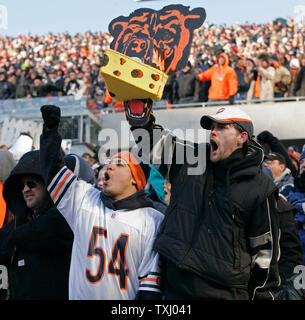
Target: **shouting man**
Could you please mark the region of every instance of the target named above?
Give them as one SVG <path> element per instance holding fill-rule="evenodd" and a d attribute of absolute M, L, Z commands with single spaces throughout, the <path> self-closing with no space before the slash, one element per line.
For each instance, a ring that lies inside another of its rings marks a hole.
<path fill-rule="evenodd" d="M 91 300 L 95 299 L 106 300 L 141 299 L 158 299 L 162 297 L 160 283 L 159 256 L 152 248 L 159 226 L 163 218 L 162 214 L 153 208 L 152 202 L 147 198 L 144 190 L 149 171 L 146 166 L 140 163 L 128 152 L 122 152 L 113 156 L 105 171 L 103 183 L 103 191 L 98 190 L 92 185 L 78 179 L 63 163 L 60 152 L 61 138 L 58 133 L 58 128 L 60 121 L 60 109 L 55 106 L 43 106 L 41 109 L 44 122 L 43 132 L 40 143 L 41 153 L 41 166 L 51 198 L 70 226 L 74 234 L 69 283 L 69 298 Z"/>

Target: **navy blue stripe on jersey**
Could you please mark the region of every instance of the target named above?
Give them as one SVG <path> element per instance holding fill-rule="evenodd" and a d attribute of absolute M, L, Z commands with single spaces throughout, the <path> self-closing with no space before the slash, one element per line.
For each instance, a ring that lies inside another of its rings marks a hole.
<path fill-rule="evenodd" d="M 68 182 L 63 190 L 64 191 L 61 191 L 60 195 L 56 201 L 55 204 L 55 206 L 57 206 L 65 194 L 67 190 L 75 179 L 77 178 L 76 176 L 72 176 L 72 177 L 69 182 Z"/>
<path fill-rule="evenodd" d="M 62 177 L 68 170 L 67 166 L 66 168 L 65 166 L 59 174 L 55 181 L 49 189 L 49 193 L 52 194 L 53 191 L 58 184 L 58 183 Z"/>

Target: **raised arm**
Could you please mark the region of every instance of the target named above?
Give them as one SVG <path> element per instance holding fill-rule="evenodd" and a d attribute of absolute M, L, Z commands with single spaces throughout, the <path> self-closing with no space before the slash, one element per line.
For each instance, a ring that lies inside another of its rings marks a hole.
<path fill-rule="evenodd" d="M 63 157 L 61 153 L 61 143 L 62 139 L 58 132 L 59 125 L 61 116 L 61 111 L 59 107 L 52 105 L 46 105 L 41 107 L 41 111 L 43 120 L 43 130 L 42 134 L 40 138 L 40 161 L 41 169 L 45 183 L 48 186 L 53 178 L 61 169 L 64 166 Z"/>
<path fill-rule="evenodd" d="M 60 121 L 60 109 L 55 106 L 44 106 L 41 108 L 42 116 L 44 121 L 43 132 L 40 138 L 40 163 L 41 171 L 51 197 L 54 203 L 57 208 L 67 221 L 73 232 L 75 231 L 75 224 L 77 216 L 83 200 L 89 188 L 98 191 L 91 185 L 81 180 L 77 179 L 76 175 L 65 166 L 61 149 L 61 143 L 62 139 L 58 132 L 58 128 Z"/>
<path fill-rule="evenodd" d="M 180 139 L 169 130 L 165 129 L 160 125 L 156 124 L 156 120 L 153 114 L 150 114 L 150 119 L 146 125 L 141 127 L 137 126 L 131 126 L 131 130 L 143 161 L 147 163 L 152 163 L 159 172 L 167 179 L 172 182 L 177 173 L 185 163 L 189 168 L 189 170 L 194 170 L 189 174 L 202 174 L 204 169 L 200 166 L 204 166 L 206 153 L 206 145 L 202 145 L 200 149 L 198 144 Z"/>

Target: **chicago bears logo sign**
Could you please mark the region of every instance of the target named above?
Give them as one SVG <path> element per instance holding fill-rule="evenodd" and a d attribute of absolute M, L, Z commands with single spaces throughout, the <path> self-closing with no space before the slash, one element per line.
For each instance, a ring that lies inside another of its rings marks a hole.
<path fill-rule="evenodd" d="M 155 67 L 168 74 L 183 68 L 187 63 L 192 42 L 194 29 L 198 28 L 204 23 L 206 16 L 205 8 L 196 8 L 192 10 L 185 6 L 181 5 L 169 5 L 158 11 L 146 8 L 142 8 L 135 11 L 127 17 L 121 16 L 113 20 L 109 26 L 109 31 L 114 39 L 109 47 L 114 50 L 131 57 L 137 57 L 144 63 Z"/>

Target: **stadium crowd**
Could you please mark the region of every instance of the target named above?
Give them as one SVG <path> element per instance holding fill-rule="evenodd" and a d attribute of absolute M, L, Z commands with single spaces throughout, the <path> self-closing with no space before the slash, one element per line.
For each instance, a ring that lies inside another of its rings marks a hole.
<path fill-rule="evenodd" d="M 258 25 L 246 23 L 229 26 L 205 25 L 195 31 L 188 66 L 185 70 L 181 70 L 170 77 L 165 89 L 163 97 L 169 104 L 187 102 L 192 98 L 196 101 L 205 102 L 210 99 L 209 91 L 210 87 L 218 86 L 211 79 L 204 77 L 204 81 L 198 81 L 197 75 L 209 69 L 216 64 L 220 53 L 226 54 L 228 59 L 226 63 L 232 67 L 237 78 L 237 88 L 232 88 L 230 102 L 239 99 L 259 99 L 263 100 L 275 97 L 304 96 L 304 84 L 305 50 L 304 46 L 305 26 L 289 19 L 278 19 L 267 24 Z M 52 96 L 72 95 L 76 97 L 87 96 L 89 108 L 98 109 L 113 103 L 105 93 L 106 88 L 103 78 L 99 73 L 104 52 L 110 46 L 111 38 L 110 33 L 92 32 L 87 31 L 84 35 L 79 33 L 72 36 L 66 33 L 55 34 L 51 33 L 39 36 L 30 34 L 4 37 L 0 35 L 0 99 L 16 99 Z M 269 93 L 266 97 L 263 92 L 263 72 L 258 72 L 260 66 L 259 57 L 267 63 L 264 69 L 269 69 L 271 75 L 268 78 Z M 213 100 L 223 100 L 223 97 L 214 96 Z"/>
<path fill-rule="evenodd" d="M 304 299 L 304 287 L 295 288 L 295 267 L 305 265 L 305 151 L 291 145 L 287 150 L 271 132 L 263 130 L 253 141 L 253 124 L 247 115 L 223 118 L 223 114 L 203 117 L 202 127 L 211 131 L 210 154 L 207 169 L 199 179 L 186 177 L 185 168 L 178 165 L 164 175 L 161 171 L 168 168 L 161 165 L 158 172 L 153 166 L 131 161 L 129 152 L 121 152 L 109 158 L 95 149 L 95 154 L 65 154 L 61 148 L 61 137 L 58 132 L 61 117 L 59 108 L 47 105 L 41 108 L 43 122 L 40 149 L 16 155 L 13 147 L 0 149 L 0 265 L 7 265 L 9 286 L 5 288 L 0 287 L 0 300 L 75 299 L 163 299 L 170 300 L 199 298 L 212 299 Z M 280 19 L 264 25 L 248 24 L 228 26 L 204 26 L 195 32 L 189 60 L 185 67 L 169 77 L 162 100 L 168 104 L 195 102 L 227 102 L 231 105 L 237 100 L 264 102 L 276 98 L 305 96 L 305 49 L 304 45 L 305 25 L 299 25 L 291 19 Z M 90 108 L 100 110 L 113 104 L 108 95 L 100 70 L 104 53 L 111 41 L 109 34 L 87 32 L 83 35 L 55 34 L 50 33 L 44 36 L 28 35 L 0 38 L 0 100 L 72 95 L 77 98 L 86 97 Z M 161 274 L 162 261 L 153 249 L 153 244 L 161 257 L 163 248 L 169 247 L 173 258 L 166 261 L 167 272 L 164 291 Z M 184 269 L 179 267 L 174 257 L 191 253 L 194 259 L 182 259 Z M 144 128 L 156 128 L 164 134 L 163 128 L 155 124 L 153 115 Z M 97 245 L 97 238 L 109 247 L 105 251 Z M 258 277 L 267 274 L 260 284 L 253 275 L 257 271 Z M 196 268 L 208 260 L 208 270 Z M 219 240 L 228 246 L 214 249 Z M 99 290 L 102 278 L 108 290 Z M 223 213 L 227 214 L 223 221 L 217 220 Z M 183 144 L 174 139 L 177 148 Z M 137 215 L 128 219 L 126 213 Z M 189 193 L 185 192 L 187 186 L 191 187 Z M 132 282 L 127 291 L 127 281 Z M 208 215 L 207 222 L 201 218 Z M 134 249 L 128 252 L 127 245 Z"/>

